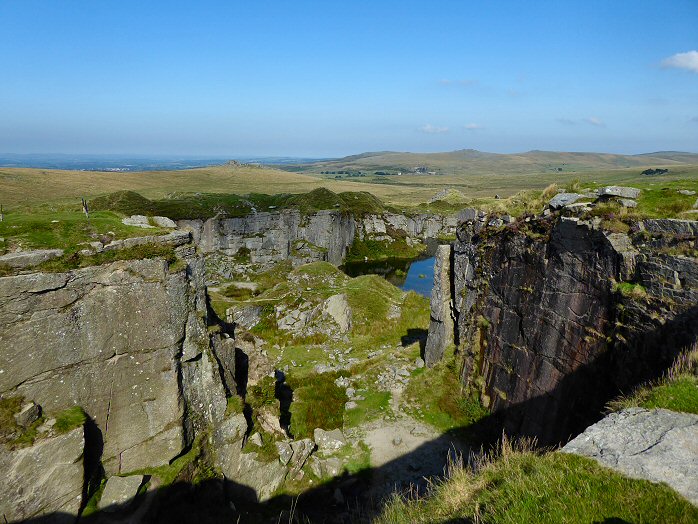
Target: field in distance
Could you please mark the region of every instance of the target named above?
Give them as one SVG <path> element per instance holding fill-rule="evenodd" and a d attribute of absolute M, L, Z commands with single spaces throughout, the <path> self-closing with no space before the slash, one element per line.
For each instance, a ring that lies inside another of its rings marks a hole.
<path fill-rule="evenodd" d="M 519 155 L 500 155 L 467 150 L 448 153 L 423 154 L 403 153 L 364 154 L 333 161 L 272 167 L 232 163 L 186 170 L 127 172 L 76 171 L 21 168 L 0 168 L 0 203 L 7 209 L 45 204 L 75 204 L 82 196 L 89 199 L 121 190 L 132 190 L 152 199 L 163 199 L 173 194 L 212 193 L 238 194 L 261 193 L 270 194 L 305 193 L 323 186 L 337 193 L 347 191 L 367 191 L 393 206 L 413 206 L 426 202 L 436 193 L 444 189 L 457 189 L 467 199 L 492 198 L 496 195 L 506 198 L 524 190 L 540 190 L 553 183 L 563 187 L 578 179 L 581 184 L 646 186 L 698 179 L 698 155 L 685 153 L 660 153 L 630 156 L 587 153 L 562 153 L 532 152 Z M 399 161 L 403 166 L 424 167 L 425 173 L 404 170 L 402 175 L 392 174 L 377 175 L 375 171 L 391 172 L 388 163 Z M 652 176 L 642 174 L 646 169 L 667 169 L 663 174 Z"/>

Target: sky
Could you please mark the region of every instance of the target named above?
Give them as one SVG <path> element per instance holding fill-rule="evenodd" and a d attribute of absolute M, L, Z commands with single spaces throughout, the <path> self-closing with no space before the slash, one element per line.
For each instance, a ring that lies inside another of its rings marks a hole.
<path fill-rule="evenodd" d="M 37 153 L 244 156 L 299 156 L 328 157 L 383 150 L 427 152 L 470 148 L 501 153 L 532 150 L 593 151 L 631 154 L 663 150 L 698 151 L 698 0 L 532 0 L 527 2 L 495 0 L 256 1 L 98 0 L 0 0 L 0 153 Z"/>

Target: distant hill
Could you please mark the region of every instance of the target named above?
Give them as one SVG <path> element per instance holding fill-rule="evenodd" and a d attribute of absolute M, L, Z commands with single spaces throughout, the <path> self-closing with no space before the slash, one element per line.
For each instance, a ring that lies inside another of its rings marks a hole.
<path fill-rule="evenodd" d="M 424 174 L 458 175 L 465 174 L 512 173 L 510 174 L 569 172 L 620 169 L 625 168 L 698 164 L 698 154 L 681 152 L 661 152 L 636 155 L 626 155 L 586 152 L 556 152 L 536 150 L 522 153 L 508 154 L 489 153 L 470 149 L 436 153 L 380 152 L 365 153 L 332 160 L 321 161 L 292 166 L 288 166 L 289 170 L 320 174 L 341 174 L 362 172 L 370 176 L 377 173 L 390 175 L 419 173 Z"/>

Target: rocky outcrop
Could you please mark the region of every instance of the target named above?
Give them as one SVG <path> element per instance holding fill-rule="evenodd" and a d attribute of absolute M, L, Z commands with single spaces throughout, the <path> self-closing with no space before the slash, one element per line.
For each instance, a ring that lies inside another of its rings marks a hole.
<path fill-rule="evenodd" d="M 437 215 L 420 215 L 408 216 L 390 213 L 375 215 L 356 216 L 329 209 L 305 216 L 298 210 L 290 209 L 272 212 L 260 212 L 243 217 L 229 218 L 213 218 L 206 221 L 198 220 L 180 220 L 177 225 L 192 232 L 193 238 L 203 253 L 208 255 L 219 253 L 229 257 L 236 257 L 241 262 L 265 265 L 289 259 L 296 265 L 318 261 L 327 261 L 335 265 L 342 265 L 350 247 L 355 239 L 390 241 L 397 237 L 406 239 L 411 243 L 421 242 L 429 238 L 454 234 L 456 218 Z"/>
<path fill-rule="evenodd" d="M 52 259 L 62 256 L 64 252 L 60 249 L 45 249 L 41 250 L 17 251 L 0 256 L 0 266 L 4 266 L 16 269 L 21 269 L 37 265 Z"/>
<path fill-rule="evenodd" d="M 507 226 L 487 227 L 492 221 L 482 213 L 469 210 L 462 212 L 451 266 L 453 314 L 457 320 L 455 337 L 463 360 L 462 379 L 468 390 L 502 418 L 508 433 L 535 436 L 543 443 L 564 441 L 597 419 L 604 403 L 620 392 L 657 375 L 670 364 L 680 350 L 698 337 L 698 259 L 669 253 L 658 239 L 649 244 L 643 232 L 633 236 L 603 231 L 599 223 L 555 216 L 545 219 L 525 219 Z M 689 221 L 648 221 L 655 236 L 667 235 L 679 243 L 696 241 L 683 233 L 694 230 Z M 439 340 L 439 324 L 432 322 L 429 337 Z M 434 292 L 438 294 L 444 285 L 437 281 Z"/>
<path fill-rule="evenodd" d="M 424 353 L 424 359 L 427 366 L 431 367 L 443 358 L 446 347 L 454 342 L 451 291 L 451 245 L 439 245 L 435 254 L 434 271 L 434 283 L 432 289 L 430 305 L 431 309 L 429 330 Z"/>
<path fill-rule="evenodd" d="M 30 518 L 53 514 L 51 522 L 68 523 L 74 521 L 82 502 L 84 471 L 83 463 L 84 443 L 84 429 L 80 427 L 65 434 L 49 438 L 39 440 L 32 446 L 14 451 L 0 450 L 0 515 L 4 516 L 6 522 L 15 522 Z"/>
<path fill-rule="evenodd" d="M 589 457 L 630 477 L 666 483 L 693 503 L 698 505 L 698 415 L 674 412 L 662 409 L 650 410 L 639 408 L 630 408 L 617 413 L 612 413 L 586 430 L 562 448 L 563 452 Z"/>
<path fill-rule="evenodd" d="M 76 405 L 82 406 L 100 429 L 104 440 L 103 462 L 108 472 L 118 473 L 165 464 L 182 450 L 185 443 L 182 429 L 183 405 L 180 393 L 178 357 L 181 352 L 191 300 L 186 272 L 170 273 L 166 261 L 155 259 L 121 262 L 64 273 L 36 273 L 0 279 L 0 388 L 2 394 L 13 393 L 35 401 L 50 413 Z"/>

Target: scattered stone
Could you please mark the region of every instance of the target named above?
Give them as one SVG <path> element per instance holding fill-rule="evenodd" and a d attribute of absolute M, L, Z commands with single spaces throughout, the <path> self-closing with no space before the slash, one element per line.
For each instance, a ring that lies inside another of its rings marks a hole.
<path fill-rule="evenodd" d="M 690 196 L 696 195 L 696 191 L 688 190 L 678 190 L 678 193 L 683 195 Z"/>
<path fill-rule="evenodd" d="M 548 202 L 548 205 L 551 209 L 556 210 L 566 206 L 575 202 L 581 198 L 583 198 L 583 195 L 576 193 L 567 193 L 563 192 L 556 195 Z"/>
<path fill-rule="evenodd" d="M 636 199 L 640 194 L 640 189 L 630 187 L 616 186 L 606 186 L 606 187 L 599 189 L 599 197 L 618 197 L 630 199 Z"/>
<path fill-rule="evenodd" d="M 698 209 L 698 199 L 696 199 L 696 201 L 693 206 L 693 209 Z"/>
<path fill-rule="evenodd" d="M 631 477 L 666 483 L 684 496 L 694 504 L 698 504 L 698 424 L 698 415 L 674 412 L 662 409 L 649 410 L 641 408 L 631 408 L 609 415 L 589 428 L 562 448 L 563 452 L 576 454 L 593 458 L 600 463 Z"/>
<path fill-rule="evenodd" d="M 330 452 L 340 450 L 347 442 L 345 437 L 340 429 L 336 429 L 327 431 L 317 427 L 314 431 L 314 439 L 320 451 L 325 452 Z"/>
<path fill-rule="evenodd" d="M 419 357 L 415 360 L 414 365 L 415 363 L 416 368 L 420 369 L 424 367 L 425 365 L 425 364 L 424 360 L 420 357 Z"/>
<path fill-rule="evenodd" d="M 101 498 L 98 505 L 101 510 L 109 512 L 113 512 L 123 509 L 132 502 L 138 491 L 143 481 L 143 476 L 139 475 L 134 475 L 125 477 L 113 476 L 108 479 Z"/>
<path fill-rule="evenodd" d="M 335 381 L 335 385 L 340 388 L 345 388 L 349 387 L 351 383 L 350 382 L 348 378 L 343 376 L 338 378 Z M 332 358 L 332 355 L 330 355 L 330 358 Z"/>
<path fill-rule="evenodd" d="M 29 426 L 38 420 L 41 414 L 41 410 L 40 406 L 33 402 L 29 402 L 22 407 L 19 413 L 15 413 L 14 417 L 17 424 L 22 427 L 27 427 Z"/>
<path fill-rule="evenodd" d="M 0 256 L 0 265 L 8 266 L 17 269 L 21 269 L 37 265 L 42 263 L 62 256 L 65 252 L 61 249 L 47 249 L 41 250 L 19 251 L 10 253 Z"/>
<path fill-rule="evenodd" d="M 510 224 L 514 222 L 515 220 L 512 216 L 507 214 L 502 216 L 502 221 L 506 224 Z"/>
<path fill-rule="evenodd" d="M 628 208 L 634 208 L 638 205 L 636 200 L 629 199 L 623 198 L 619 198 L 618 201 L 623 207 Z"/>
<path fill-rule="evenodd" d="M 291 441 L 290 446 L 293 451 L 293 456 L 288 464 L 290 469 L 290 474 L 292 478 L 298 475 L 301 471 L 301 469 L 315 449 L 315 444 L 311 439 L 307 438 L 301 440 Z"/>
<path fill-rule="evenodd" d="M 392 439 L 392 444 L 395 446 L 399 446 L 401 443 L 402 445 L 402 438 L 398 436 Z"/>
<path fill-rule="evenodd" d="M 350 410 L 355 409 L 359 406 L 358 405 L 355 401 L 349 401 L 345 403 L 345 410 Z"/>
<path fill-rule="evenodd" d="M 257 432 L 256 432 L 250 436 L 249 441 L 250 442 L 255 445 L 259 447 L 263 446 L 263 441 L 261 435 Z"/>
<path fill-rule="evenodd" d="M 490 220 L 488 224 L 491 227 L 501 227 L 504 223 L 504 221 L 502 219 L 498 218 L 494 218 Z"/>

